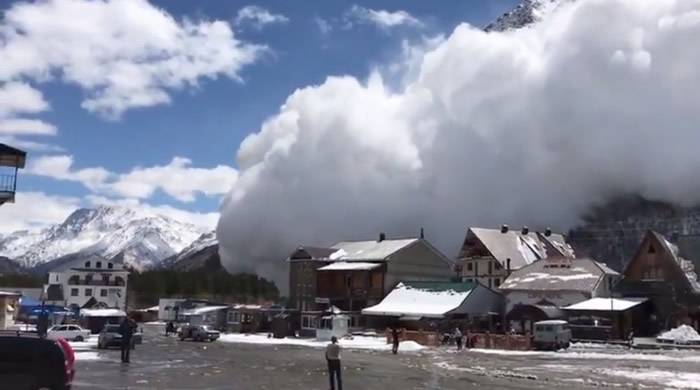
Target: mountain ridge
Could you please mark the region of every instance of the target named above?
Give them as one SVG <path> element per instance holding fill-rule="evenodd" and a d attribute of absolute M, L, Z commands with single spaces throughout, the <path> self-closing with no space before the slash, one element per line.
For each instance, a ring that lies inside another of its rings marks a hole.
<path fill-rule="evenodd" d="M 156 268 L 163 260 L 177 255 L 204 234 L 211 233 L 205 229 L 164 216 L 121 206 L 99 206 L 95 208 L 81 208 L 74 211 L 61 223 L 36 231 L 19 231 L 0 236 L 0 256 L 4 256 L 15 261 L 24 267 L 31 268 L 57 260 L 84 255 L 96 255 L 109 259 L 119 256 L 123 259 L 125 265 L 138 270 Z"/>

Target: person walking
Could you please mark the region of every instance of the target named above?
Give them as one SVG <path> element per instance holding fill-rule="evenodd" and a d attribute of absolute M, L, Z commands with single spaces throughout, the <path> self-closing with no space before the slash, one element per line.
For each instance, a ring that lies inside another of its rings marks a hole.
<path fill-rule="evenodd" d="M 398 353 L 399 345 L 399 331 L 397 327 L 393 327 L 392 330 L 392 351 L 393 355 Z"/>
<path fill-rule="evenodd" d="M 329 374 L 330 386 L 330 390 L 335 390 L 335 382 L 337 381 L 338 386 L 338 390 L 342 390 L 341 368 L 340 355 L 340 348 L 337 337 L 333 336 L 331 339 L 331 343 L 327 345 L 325 355 L 327 361 Z"/>
<path fill-rule="evenodd" d="M 124 363 L 130 363 L 130 353 L 132 346 L 132 338 L 134 331 L 134 327 L 131 321 L 128 317 L 125 317 L 121 323 L 119 327 L 119 333 L 121 336 L 121 361 Z"/>
<path fill-rule="evenodd" d="M 455 328 L 454 336 L 457 347 L 457 349 L 459 352 L 462 348 L 463 340 L 463 336 L 461 331 L 458 326 L 457 328 Z"/>

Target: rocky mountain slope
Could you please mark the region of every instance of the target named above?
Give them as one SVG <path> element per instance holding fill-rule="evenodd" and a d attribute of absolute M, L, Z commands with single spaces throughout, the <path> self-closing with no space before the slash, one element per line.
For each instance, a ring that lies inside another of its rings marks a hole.
<path fill-rule="evenodd" d="M 201 236 L 177 255 L 163 262 L 163 267 L 177 271 L 190 271 L 204 268 L 209 269 L 214 268 L 216 269 L 221 268 L 218 252 L 218 243 L 215 232 L 213 231 Z"/>
<path fill-rule="evenodd" d="M 27 271 L 16 262 L 6 257 L 0 257 L 0 275 L 17 274 L 25 273 Z"/>
<path fill-rule="evenodd" d="M 125 264 L 137 269 L 144 269 L 156 267 L 165 259 L 176 255 L 204 233 L 201 228 L 166 217 L 124 207 L 110 206 L 101 206 L 93 209 L 84 208 L 76 210 L 63 223 L 38 231 L 21 231 L 0 237 L 0 255 L 15 260 L 25 267 L 29 268 L 58 259 L 69 259 L 73 256 L 95 254 L 109 259 L 120 256 Z"/>
<path fill-rule="evenodd" d="M 485 27 L 485 31 L 504 31 L 521 28 L 535 22 L 540 20 L 555 8 L 562 2 L 572 0 L 524 0 L 512 10 L 507 12 Z"/>

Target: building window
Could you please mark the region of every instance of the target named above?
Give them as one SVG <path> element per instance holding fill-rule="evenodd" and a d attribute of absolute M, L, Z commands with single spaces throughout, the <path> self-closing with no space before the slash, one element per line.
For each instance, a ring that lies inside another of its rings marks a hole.
<path fill-rule="evenodd" d="M 488 280 L 488 287 L 491 288 L 492 286 L 492 280 L 490 277 Z"/>
<path fill-rule="evenodd" d="M 648 250 L 649 251 L 647 252 L 652 254 L 656 252 L 654 246 L 652 245 L 650 245 Z"/>
<path fill-rule="evenodd" d="M 467 262 L 467 271 L 473 271 L 473 263 L 471 262 Z"/>
<path fill-rule="evenodd" d="M 492 261 L 489 261 L 488 264 L 488 274 L 491 275 L 492 273 Z"/>
<path fill-rule="evenodd" d="M 102 265 L 101 261 L 97 261 L 96 264 L 96 268 L 101 268 L 102 266 Z"/>
<path fill-rule="evenodd" d="M 100 296 L 103 297 L 107 297 L 108 293 L 107 289 L 101 289 L 100 292 Z"/>
<path fill-rule="evenodd" d="M 86 268 L 90 268 L 91 267 L 91 263 L 92 262 L 89 261 L 85 262 L 85 266 Z"/>
<path fill-rule="evenodd" d="M 59 280 L 59 276 L 57 275 L 55 275 L 55 281 L 58 282 Z"/>
<path fill-rule="evenodd" d="M 85 291 L 85 296 L 92 296 L 92 289 L 90 288 L 86 288 Z"/>
<path fill-rule="evenodd" d="M 102 280 L 104 284 L 105 285 L 109 285 L 109 277 L 108 275 L 104 275 L 102 278 Z"/>
<path fill-rule="evenodd" d="M 92 275 L 90 274 L 91 275 L 86 275 L 85 280 L 85 284 L 90 284 L 92 281 Z"/>
<path fill-rule="evenodd" d="M 501 278 L 496 278 L 495 281 L 495 287 L 499 287 L 501 282 L 500 279 Z"/>
<path fill-rule="evenodd" d="M 79 290 L 76 288 L 72 288 L 71 291 L 71 296 L 73 296 L 74 297 L 79 295 Z"/>
<path fill-rule="evenodd" d="M 109 262 L 108 265 L 108 269 L 113 269 L 113 263 Z"/>

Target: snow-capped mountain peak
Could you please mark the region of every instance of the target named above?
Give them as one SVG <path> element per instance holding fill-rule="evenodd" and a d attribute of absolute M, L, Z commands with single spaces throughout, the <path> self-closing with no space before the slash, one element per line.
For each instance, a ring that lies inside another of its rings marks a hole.
<path fill-rule="evenodd" d="M 504 31 L 521 28 L 540 20 L 562 3 L 569 0 L 524 0 L 512 10 L 504 14 L 488 25 L 483 29 L 486 31 Z"/>
<path fill-rule="evenodd" d="M 13 233 L 0 238 L 0 256 L 6 256 L 16 260 L 26 267 L 32 267 L 74 253 L 84 253 L 96 254 L 109 259 L 120 254 L 126 264 L 138 269 L 155 267 L 162 260 L 178 253 L 204 233 L 204 229 L 163 216 L 121 206 L 100 206 L 95 208 L 82 208 L 75 211 L 62 223 L 36 232 L 24 231 Z"/>
<path fill-rule="evenodd" d="M 182 259 L 200 251 L 208 247 L 218 244 L 218 240 L 215 231 L 211 231 L 203 234 L 196 240 L 189 245 L 179 253 L 175 261 L 177 262 Z"/>

